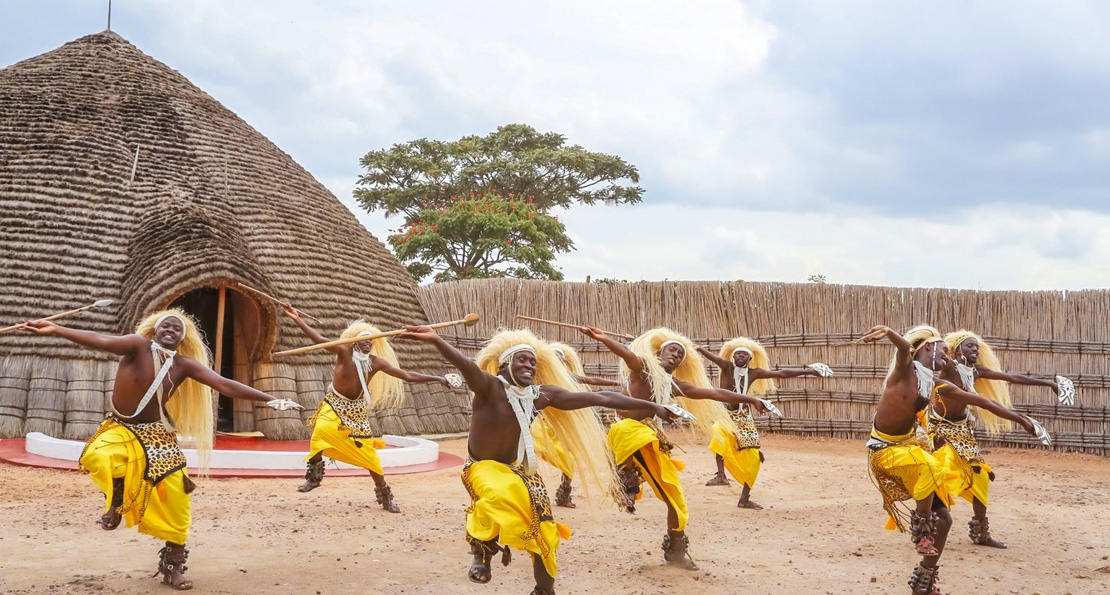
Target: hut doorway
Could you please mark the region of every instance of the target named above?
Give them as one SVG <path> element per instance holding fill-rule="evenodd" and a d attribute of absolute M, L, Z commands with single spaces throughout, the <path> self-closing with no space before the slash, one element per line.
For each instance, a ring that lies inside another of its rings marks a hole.
<path fill-rule="evenodd" d="M 195 288 L 172 301 L 171 307 L 179 308 L 192 315 L 197 321 L 207 345 L 213 356 L 213 369 L 220 375 L 248 385 L 252 384 L 251 369 L 255 351 L 259 343 L 260 313 L 258 303 L 246 295 L 226 286 Z M 225 432 L 253 430 L 253 423 L 245 423 L 243 413 L 251 414 L 250 402 L 237 402 L 221 394 L 218 398 L 216 417 L 217 430 Z"/>

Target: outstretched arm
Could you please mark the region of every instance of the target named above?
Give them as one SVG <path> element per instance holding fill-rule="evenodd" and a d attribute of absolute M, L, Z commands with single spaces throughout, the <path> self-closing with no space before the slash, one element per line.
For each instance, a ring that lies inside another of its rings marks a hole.
<path fill-rule="evenodd" d="M 580 383 L 595 386 L 623 387 L 623 386 L 619 381 L 596 377 L 575 375 L 575 379 Z"/>
<path fill-rule="evenodd" d="M 1054 392 L 1059 393 L 1059 386 L 1055 381 L 1042 379 L 1019 374 L 996 371 L 981 365 L 976 365 L 976 375 L 982 378 L 992 380 L 997 380 L 1014 384 L 1034 386 L 1042 386 L 1051 388 Z"/>
<path fill-rule="evenodd" d="M 449 383 L 445 377 L 422 374 L 401 369 L 394 366 L 387 361 L 376 356 L 372 356 L 371 361 L 371 366 L 374 371 L 384 373 L 410 383 L 440 383 L 446 387 L 450 387 Z"/>
<path fill-rule="evenodd" d="M 767 411 L 760 398 L 753 396 L 740 394 L 726 389 L 716 388 L 701 388 L 676 379 L 675 384 L 681 392 L 681 396 L 693 399 L 708 399 L 730 404 L 740 405 L 742 404 L 751 406 L 761 413 L 766 413 Z"/>
<path fill-rule="evenodd" d="M 298 312 L 289 305 L 285 305 L 283 308 L 285 312 L 289 317 L 302 331 L 307 336 L 316 344 L 327 343 L 329 339 L 310 327 L 300 316 Z M 350 346 L 346 345 L 341 345 L 328 348 L 326 350 L 337 355 L 350 350 Z"/>
<path fill-rule="evenodd" d="M 608 335 L 596 328 L 591 326 L 583 326 L 578 330 L 587 336 L 596 340 L 604 345 L 612 353 L 620 358 L 625 362 L 632 374 L 641 374 L 644 368 L 644 364 L 637 355 L 630 350 L 627 346 L 613 339 Z"/>
<path fill-rule="evenodd" d="M 217 392 L 230 398 L 264 402 L 280 400 L 246 385 L 224 377 L 217 374 L 211 369 L 190 358 L 180 358 L 175 360 L 175 364 L 181 364 L 185 369 L 186 376 L 210 387 Z"/>
<path fill-rule="evenodd" d="M 792 378 L 804 376 L 819 376 L 820 374 L 815 370 L 811 368 L 795 369 L 768 370 L 756 368 L 749 368 L 749 378 L 754 381 L 760 379 L 775 379 Z"/>
<path fill-rule="evenodd" d="M 674 419 L 674 415 L 670 410 L 655 402 L 631 397 L 609 391 L 585 392 L 576 392 L 568 391 L 557 386 L 545 385 L 542 389 L 540 398 L 537 403 L 538 408 L 549 406 L 562 410 L 571 410 L 594 406 L 634 412 L 652 416 L 657 416 L 667 419 Z"/>
<path fill-rule="evenodd" d="M 938 394 L 944 398 L 956 402 L 974 406 L 989 411 L 999 417 L 1019 424 L 1031 435 L 1035 434 L 1035 429 L 1027 418 L 991 400 L 979 395 L 965 391 L 955 386 L 945 383 L 938 388 Z"/>
<path fill-rule="evenodd" d="M 425 325 L 421 326 L 405 326 L 405 332 L 397 336 L 398 339 L 411 339 L 431 343 L 451 365 L 457 368 L 475 395 L 474 399 L 479 399 L 491 393 L 493 386 L 497 381 L 495 377 L 485 372 L 472 360 L 442 339 L 431 327 Z"/>
<path fill-rule="evenodd" d="M 147 346 L 148 340 L 138 335 L 107 335 L 65 327 L 46 321 L 25 321 L 22 328 L 30 332 L 43 336 L 58 336 L 81 346 L 122 356 L 130 355 Z"/>

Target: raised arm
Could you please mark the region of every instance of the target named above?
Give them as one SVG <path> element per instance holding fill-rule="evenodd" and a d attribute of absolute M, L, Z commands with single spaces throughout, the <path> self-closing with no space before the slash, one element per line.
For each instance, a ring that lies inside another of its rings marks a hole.
<path fill-rule="evenodd" d="M 734 366 L 733 362 L 721 357 L 704 346 L 698 346 L 697 351 L 708 360 L 721 368 L 722 374 L 731 373 L 731 371 Z"/>
<path fill-rule="evenodd" d="M 579 383 L 595 386 L 623 387 L 623 385 L 618 381 L 596 377 L 577 375 L 574 377 Z"/>
<path fill-rule="evenodd" d="M 1019 424 L 1031 435 L 1035 434 L 1035 429 L 1027 418 L 987 398 L 961 389 L 951 384 L 945 383 L 938 388 L 938 394 L 945 399 L 977 407 L 989 411 L 999 417 Z"/>
<path fill-rule="evenodd" d="M 413 372 L 401 369 L 394 366 L 387 361 L 376 356 L 371 356 L 371 365 L 373 370 L 384 373 L 410 383 L 439 383 L 449 388 L 450 385 L 444 376 L 436 376 Z"/>
<path fill-rule="evenodd" d="M 308 325 L 291 306 L 285 305 L 283 308 L 286 314 L 302 331 L 307 336 L 316 344 L 326 343 L 330 340 Z M 326 350 L 337 355 L 350 350 L 350 346 L 346 345 L 341 345 L 328 348 Z"/>
<path fill-rule="evenodd" d="M 603 344 L 611 352 L 623 360 L 633 374 L 641 374 L 644 368 L 644 364 L 637 355 L 630 350 L 627 346 L 613 339 L 608 335 L 596 328 L 591 326 L 583 326 L 578 330 L 587 336 Z"/>
<path fill-rule="evenodd" d="M 1013 373 L 1002 372 L 993 370 L 982 365 L 976 365 L 976 374 L 982 378 L 992 380 L 997 380 L 1014 384 L 1050 387 L 1054 392 L 1059 393 L 1059 386 L 1055 381 L 1042 379 Z"/>
<path fill-rule="evenodd" d="M 901 368 L 910 366 L 912 362 L 911 347 L 908 341 L 903 337 L 892 329 L 883 325 L 879 325 L 874 327 L 859 340 L 865 343 L 876 342 L 886 338 L 896 347 L 897 353 L 897 367 Z"/>
<path fill-rule="evenodd" d="M 138 335 L 106 335 L 84 330 L 79 330 L 61 326 L 47 321 L 28 321 L 22 324 L 24 329 L 41 336 L 57 336 L 82 346 L 100 351 L 108 352 L 120 356 L 132 355 L 148 345 L 148 340 Z"/>
<path fill-rule="evenodd" d="M 397 336 L 398 339 L 406 339 L 417 340 L 431 343 L 451 365 L 457 368 L 477 399 L 481 396 L 490 394 L 497 379 L 484 371 L 472 360 L 442 339 L 430 326 L 405 326 L 405 332 Z"/>
<path fill-rule="evenodd" d="M 217 392 L 230 398 L 264 402 L 280 400 L 246 385 L 224 377 L 217 374 L 211 369 L 190 358 L 181 358 L 175 361 L 175 365 L 182 365 L 185 370 L 186 376 L 212 388 Z"/>

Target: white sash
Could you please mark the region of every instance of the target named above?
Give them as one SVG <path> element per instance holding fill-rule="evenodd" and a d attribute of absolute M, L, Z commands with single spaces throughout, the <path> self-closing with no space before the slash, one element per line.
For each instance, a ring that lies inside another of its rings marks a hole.
<path fill-rule="evenodd" d="M 163 383 L 173 364 L 176 351 L 165 349 L 152 340 L 150 346 L 154 366 L 157 371 L 154 380 L 136 408 L 133 414 L 129 415 L 121 414 L 116 408 L 113 400 L 112 405 L 113 414 L 124 421 L 137 417 L 149 404 L 156 394 L 158 398 L 160 418 L 169 431 L 175 431 L 174 427 L 167 419 L 162 406 L 164 389 Z M 160 354 L 164 354 L 167 358 L 160 362 Z"/>
<path fill-rule="evenodd" d="M 504 386 L 509 402 L 512 407 L 520 429 L 516 461 L 524 467 L 525 471 L 529 475 L 535 473 L 536 457 L 534 442 L 530 429 L 531 424 L 536 415 L 535 400 L 539 396 L 540 388 L 534 385 L 526 387 L 519 387 L 511 384 L 502 377 L 498 376 Z"/>

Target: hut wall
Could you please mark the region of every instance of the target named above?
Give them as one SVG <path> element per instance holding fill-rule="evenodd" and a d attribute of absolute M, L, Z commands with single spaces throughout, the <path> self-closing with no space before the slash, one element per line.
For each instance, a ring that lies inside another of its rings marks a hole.
<path fill-rule="evenodd" d="M 446 329 L 441 335 L 470 355 L 500 327 L 519 327 L 518 314 L 589 325 L 633 335 L 655 326 L 669 326 L 716 350 L 727 339 L 742 335 L 757 339 L 767 347 L 775 367 L 798 367 L 820 360 L 836 370 L 831 379 L 802 378 L 779 381 L 778 402 L 786 418 L 760 420 L 765 431 L 859 439 L 866 436 L 893 348 L 889 344 L 867 345 L 851 343 L 877 323 L 903 330 L 917 323 L 931 323 L 944 333 L 966 327 L 983 335 L 997 351 L 1005 370 L 1046 378 L 1058 373 L 1074 379 L 1078 393 L 1076 407 L 1060 407 L 1052 390 L 1038 387 L 1011 386 L 1016 409 L 1043 421 L 1055 439 L 1054 449 L 1109 454 L 1110 444 L 1110 291 L 1040 292 L 913 289 L 837 285 L 734 282 L 569 283 L 497 279 L 436 284 L 420 288 L 418 294 L 429 320 L 453 319 L 466 312 L 479 312 L 483 318 L 475 327 Z M 618 361 L 599 344 L 573 330 L 533 323 L 532 328 L 543 336 L 570 344 L 581 352 L 587 374 L 615 378 Z M 1035 446 L 1033 439 L 1019 430 L 984 442 L 1003 446 Z"/>

